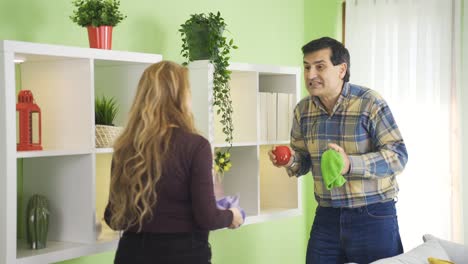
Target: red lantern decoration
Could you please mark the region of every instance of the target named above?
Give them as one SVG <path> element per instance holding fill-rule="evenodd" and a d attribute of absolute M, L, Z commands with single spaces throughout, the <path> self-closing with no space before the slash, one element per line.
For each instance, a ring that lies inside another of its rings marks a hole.
<path fill-rule="evenodd" d="M 20 151 L 38 150 L 42 150 L 41 141 L 41 111 L 39 107 L 35 102 L 32 94 L 30 90 L 21 90 L 18 95 L 18 102 L 16 105 L 16 109 L 19 115 L 19 143 L 17 143 L 17 150 Z"/>

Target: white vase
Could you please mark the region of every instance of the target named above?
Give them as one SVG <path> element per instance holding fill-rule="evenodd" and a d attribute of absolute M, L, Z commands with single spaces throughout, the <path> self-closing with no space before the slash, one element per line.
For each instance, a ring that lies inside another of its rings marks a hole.
<path fill-rule="evenodd" d="M 224 176 L 221 172 L 220 174 L 219 172 L 215 174 L 214 179 L 214 189 L 215 197 L 217 200 L 223 197 L 224 197 L 224 189 L 223 185 L 222 180 Z"/>

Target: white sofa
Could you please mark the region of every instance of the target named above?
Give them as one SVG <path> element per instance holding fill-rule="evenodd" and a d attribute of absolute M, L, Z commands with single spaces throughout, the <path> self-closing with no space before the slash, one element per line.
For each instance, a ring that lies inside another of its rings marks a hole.
<path fill-rule="evenodd" d="M 430 257 L 442 260 L 450 261 L 457 264 L 468 264 L 468 247 L 452 242 L 440 239 L 427 233 L 423 238 L 424 243 L 413 249 L 407 252 L 394 257 L 382 259 L 371 263 L 374 264 L 425 264 L 429 263 L 428 259 Z"/>

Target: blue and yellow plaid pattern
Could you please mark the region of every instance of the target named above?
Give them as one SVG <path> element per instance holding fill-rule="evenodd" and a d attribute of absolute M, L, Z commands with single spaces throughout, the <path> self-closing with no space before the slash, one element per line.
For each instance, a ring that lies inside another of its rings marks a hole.
<path fill-rule="evenodd" d="M 320 206 L 333 207 L 356 207 L 396 198 L 398 191 L 396 177 L 404 168 L 407 162 L 408 154 L 402 137 L 391 112 L 385 100 L 377 93 L 370 89 L 348 83 L 345 83 L 338 100 L 330 115 L 317 97 L 308 97 L 301 100 L 295 108 L 291 133 L 291 146 L 296 153 L 296 161 L 298 165 L 288 169 L 289 176 L 300 176 L 312 171 L 315 196 Z M 327 148 L 328 143 L 335 143 L 342 147 L 349 157 L 351 165 L 349 173 L 343 176 L 348 180 L 342 187 L 327 190 L 321 174 L 320 162 L 322 154 Z"/>

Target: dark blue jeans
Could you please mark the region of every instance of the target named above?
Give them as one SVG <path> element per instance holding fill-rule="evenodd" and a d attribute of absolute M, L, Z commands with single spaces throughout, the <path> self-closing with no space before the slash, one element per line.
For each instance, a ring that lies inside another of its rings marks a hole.
<path fill-rule="evenodd" d="M 309 240 L 306 259 L 306 264 L 340 264 L 349 262 L 353 262 L 361 264 L 366 264 L 382 258 L 390 257 L 403 253 L 403 249 L 400 237 L 395 204 L 394 200 L 389 202 L 373 204 L 356 208 L 341 208 L 319 207 L 317 209 Z"/>

